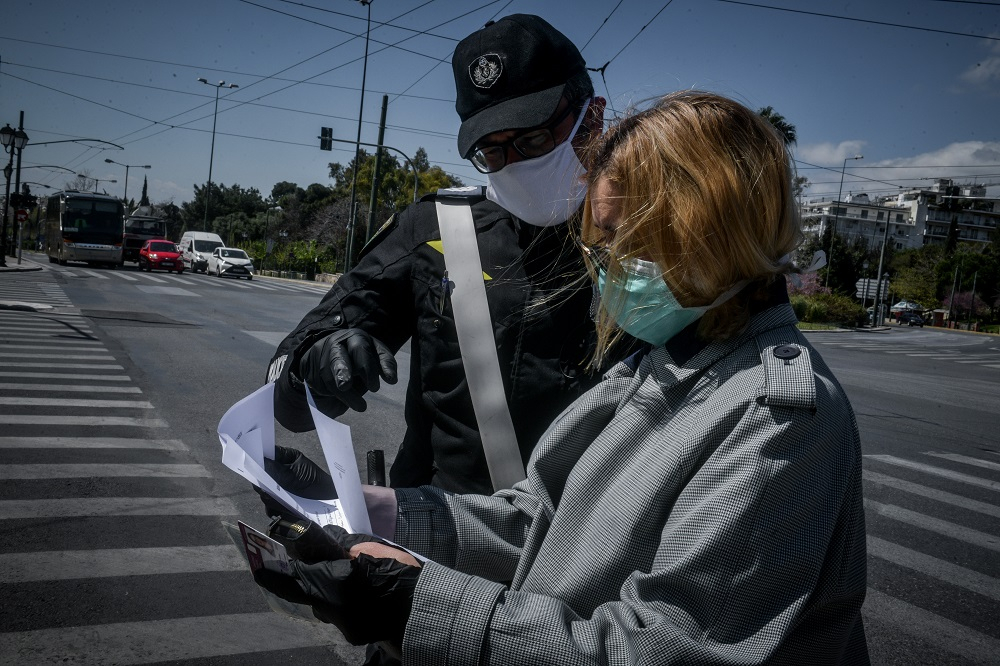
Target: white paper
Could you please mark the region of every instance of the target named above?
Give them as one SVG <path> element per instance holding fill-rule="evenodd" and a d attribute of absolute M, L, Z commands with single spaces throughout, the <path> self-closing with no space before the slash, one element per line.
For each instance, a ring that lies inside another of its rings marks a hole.
<path fill-rule="evenodd" d="M 372 534 L 371 524 L 363 494 L 349 427 L 336 421 L 319 411 L 316 407 L 310 391 L 306 385 L 307 399 L 328 468 L 333 479 L 345 518 L 355 531 Z"/>
<path fill-rule="evenodd" d="M 260 468 L 264 466 L 264 456 L 273 460 L 275 453 L 275 445 L 273 403 L 273 382 L 268 384 L 238 402 L 229 409 L 219 422 L 218 429 L 220 436 L 225 433 L 249 453 Z M 242 441 L 247 436 L 251 437 L 250 442 Z"/>

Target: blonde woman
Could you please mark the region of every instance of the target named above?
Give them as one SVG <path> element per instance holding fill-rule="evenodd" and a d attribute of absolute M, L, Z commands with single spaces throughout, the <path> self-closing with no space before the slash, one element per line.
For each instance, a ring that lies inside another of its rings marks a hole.
<path fill-rule="evenodd" d="M 351 637 L 362 627 L 375 626 L 363 638 L 401 641 L 404 664 L 494 664 L 863 664 L 869 661 L 860 611 L 865 591 L 865 538 L 858 431 L 850 404 L 828 367 L 798 331 L 784 288 L 785 257 L 798 244 L 799 230 L 790 192 L 790 163 L 783 142 L 760 117 L 736 102 L 710 93 L 684 92 L 667 96 L 609 130 L 594 147 L 582 236 L 602 295 L 598 327 L 606 348 L 622 330 L 648 343 L 647 349 L 618 366 L 552 424 L 531 456 L 526 480 L 493 496 L 449 495 L 435 488 L 366 490 L 376 532 L 432 558 L 421 566 L 397 562 L 387 545 L 342 538 L 356 559 L 297 566 L 297 587 L 320 615 Z"/>

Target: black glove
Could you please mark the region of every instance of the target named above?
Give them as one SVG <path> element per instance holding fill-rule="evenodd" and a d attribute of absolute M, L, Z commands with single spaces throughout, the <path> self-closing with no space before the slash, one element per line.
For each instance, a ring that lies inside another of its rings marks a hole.
<path fill-rule="evenodd" d="M 355 645 L 385 641 L 401 645 L 411 610 L 413 596 L 421 568 L 403 564 L 392 558 L 375 558 L 362 554 L 354 559 L 333 559 L 310 564 L 291 560 L 293 576 L 287 576 L 262 568 L 254 572 L 255 581 L 269 591 L 290 602 L 310 605 L 317 619 L 337 626 L 349 642 Z M 323 531 L 332 535 L 344 532 L 335 526 L 327 526 Z M 354 536 L 344 533 L 343 539 Z"/>
<path fill-rule="evenodd" d="M 309 499 L 335 499 L 337 495 L 332 476 L 318 465 L 297 449 L 275 445 L 275 460 L 264 458 L 264 469 L 280 486 L 290 493 Z"/>
<path fill-rule="evenodd" d="M 390 384 L 395 384 L 397 380 L 396 360 L 387 346 L 361 329 L 352 328 L 336 331 L 318 341 L 303 354 L 298 364 L 298 374 L 300 379 L 308 384 L 311 391 L 320 396 L 335 398 L 354 410 L 361 412 L 366 410 L 367 405 L 362 396 L 369 391 L 377 391 L 380 386 L 380 377 Z"/>
<path fill-rule="evenodd" d="M 331 526 L 322 527 L 308 519 L 290 521 L 279 516 L 268 526 L 268 536 L 284 545 L 290 558 L 309 564 L 326 560 L 349 559 L 349 547 L 340 542 L 342 529 Z"/>

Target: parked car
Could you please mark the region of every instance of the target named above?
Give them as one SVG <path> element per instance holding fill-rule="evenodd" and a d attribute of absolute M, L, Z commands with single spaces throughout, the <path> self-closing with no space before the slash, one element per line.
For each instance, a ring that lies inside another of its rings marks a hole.
<path fill-rule="evenodd" d="M 151 271 L 155 269 L 162 269 L 168 271 L 174 271 L 179 274 L 183 272 L 184 267 L 179 250 L 174 243 L 166 239 L 152 239 L 145 242 L 139 250 L 138 263 L 139 270 Z"/>
<path fill-rule="evenodd" d="M 912 312 L 905 312 L 900 314 L 898 321 L 898 325 L 905 323 L 909 326 L 916 326 L 923 327 L 924 323 L 924 319 L 919 314 Z"/>
<path fill-rule="evenodd" d="M 252 280 L 254 269 L 251 258 L 241 249 L 224 247 L 219 247 L 214 249 L 208 261 L 207 272 L 220 277 L 224 276 L 245 277 L 249 280 Z"/>
<path fill-rule="evenodd" d="M 214 249 L 225 245 L 220 236 L 214 233 L 199 231 L 187 231 L 182 235 L 179 245 L 185 265 L 195 273 L 199 271 L 208 272 L 208 259 Z"/>

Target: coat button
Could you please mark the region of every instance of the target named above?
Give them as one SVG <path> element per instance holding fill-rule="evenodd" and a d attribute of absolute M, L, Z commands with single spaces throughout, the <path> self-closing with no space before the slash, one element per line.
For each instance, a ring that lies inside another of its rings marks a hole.
<path fill-rule="evenodd" d="M 331 323 L 335 326 L 339 325 L 342 321 L 343 319 L 341 315 L 338 314 L 331 318 Z"/>
<path fill-rule="evenodd" d="M 441 320 L 439 319 L 433 319 L 432 324 L 435 329 L 439 329 L 441 326 Z"/>
<path fill-rule="evenodd" d="M 798 357 L 801 353 L 800 349 L 791 345 L 782 345 L 773 349 L 773 356 L 779 359 L 788 360 Z"/>

